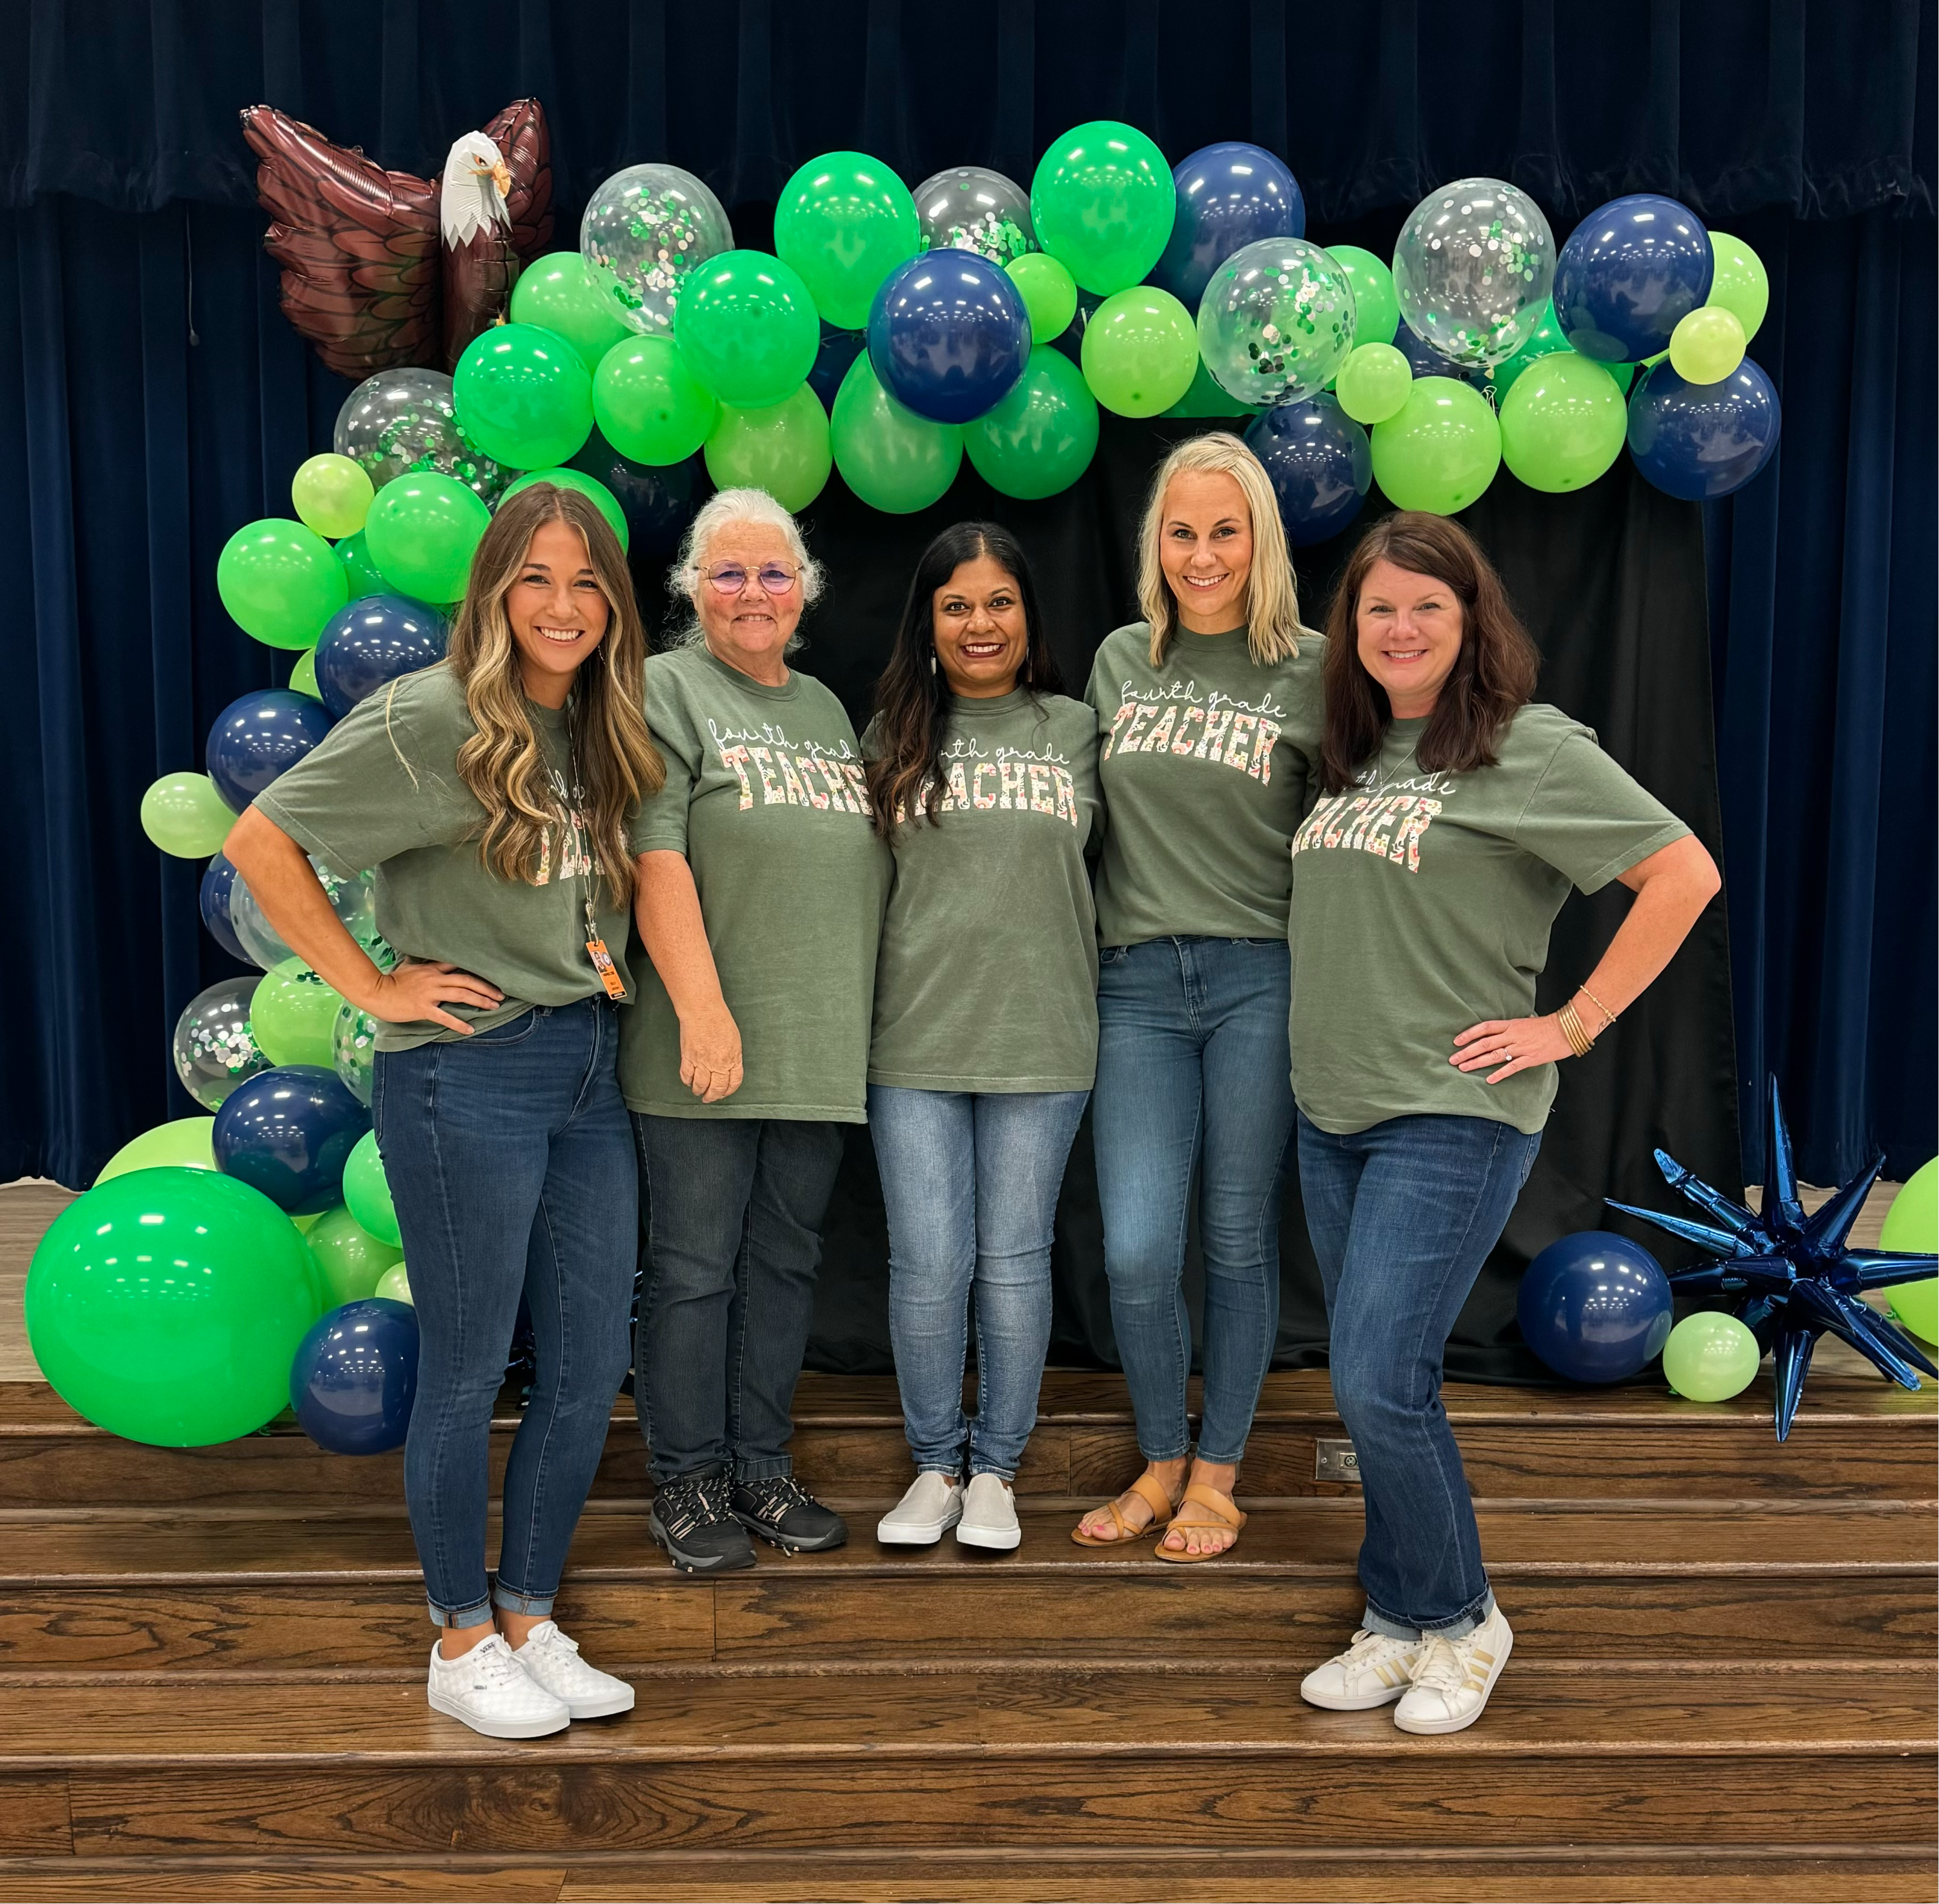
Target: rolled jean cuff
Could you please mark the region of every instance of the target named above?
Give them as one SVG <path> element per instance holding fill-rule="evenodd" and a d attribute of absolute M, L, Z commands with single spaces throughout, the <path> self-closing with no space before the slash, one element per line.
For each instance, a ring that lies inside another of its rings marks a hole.
<path fill-rule="evenodd" d="M 960 1458 L 951 1463 L 938 1460 L 928 1461 L 918 1460 L 915 1464 L 918 1476 L 932 1473 L 939 1475 L 953 1481 L 960 1481 L 963 1474 L 963 1464 Z"/>
<path fill-rule="evenodd" d="M 556 1598 L 556 1592 L 534 1595 L 523 1593 L 495 1582 L 492 1591 L 492 1601 L 498 1608 L 528 1616 L 548 1616 L 552 1612 Z"/>
<path fill-rule="evenodd" d="M 1452 1640 L 1464 1638 L 1481 1626 L 1494 1611 L 1495 1601 L 1491 1588 L 1486 1588 L 1480 1596 L 1459 1613 L 1444 1620 L 1429 1622 L 1410 1622 L 1381 1612 L 1370 1600 L 1364 1609 L 1361 1625 L 1365 1630 L 1405 1643 L 1417 1643 L 1426 1638 L 1438 1637 Z"/>
<path fill-rule="evenodd" d="M 970 1471 L 972 1476 L 985 1474 L 993 1474 L 1007 1483 L 1013 1483 L 1017 1471 L 1016 1468 L 1002 1466 L 982 1457 L 973 1455 L 970 1464 Z"/>
<path fill-rule="evenodd" d="M 428 1600 L 427 1604 L 429 1616 L 433 1624 L 441 1628 L 448 1626 L 460 1630 L 491 1623 L 492 1609 L 489 1598 L 467 1607 L 455 1610 L 443 1608 Z"/>
<path fill-rule="evenodd" d="M 1229 1454 L 1212 1452 L 1201 1440 L 1192 1451 L 1197 1460 L 1210 1465 L 1238 1467 L 1243 1464 L 1246 1445 L 1242 1442 L 1234 1452 Z"/>
<path fill-rule="evenodd" d="M 792 1456 L 785 1455 L 756 1460 L 736 1459 L 734 1464 L 734 1479 L 736 1483 L 749 1485 L 769 1479 L 792 1476 Z"/>
<path fill-rule="evenodd" d="M 1184 1460 L 1192 1453 L 1192 1446 L 1189 1435 L 1170 1452 L 1155 1452 L 1140 1442 L 1138 1452 L 1148 1464 Z"/>

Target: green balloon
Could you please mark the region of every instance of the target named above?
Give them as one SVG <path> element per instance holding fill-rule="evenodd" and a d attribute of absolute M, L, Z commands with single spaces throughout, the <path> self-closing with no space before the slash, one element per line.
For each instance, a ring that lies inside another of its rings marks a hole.
<path fill-rule="evenodd" d="M 725 404 L 745 410 L 777 405 L 792 398 L 804 383 L 819 352 L 820 323 L 814 302 L 799 275 L 776 257 L 758 251 L 736 248 L 711 258 L 683 279 L 674 315 L 674 338 L 691 376 Z"/>
<path fill-rule="evenodd" d="M 1030 251 L 1010 259 L 1004 267 L 1013 279 L 1024 300 L 1035 343 L 1049 343 L 1067 331 L 1075 318 L 1078 300 L 1077 285 L 1067 268 L 1057 259 L 1043 251 Z"/>
<path fill-rule="evenodd" d="M 379 570 L 386 588 L 419 601 L 439 605 L 460 599 L 464 593 L 473 556 L 490 521 L 490 510 L 473 492 L 455 478 L 434 471 L 408 472 L 384 485 L 373 504 L 364 532 L 369 556 Z"/>
<path fill-rule="evenodd" d="M 1036 500 L 1065 490 L 1084 473 L 1097 447 L 1100 427 L 1097 403 L 1078 367 L 1056 349 L 1046 344 L 1033 349 L 1022 378 L 992 410 L 964 428 L 965 449 L 973 465 L 993 489 L 1016 499 Z"/>
<path fill-rule="evenodd" d="M 143 1132 L 121 1147 L 96 1174 L 96 1185 L 137 1170 L 164 1167 L 206 1170 L 218 1168 L 212 1153 L 212 1140 L 215 1118 L 202 1114 L 171 1120 Z"/>
<path fill-rule="evenodd" d="M 401 1259 L 401 1249 L 364 1231 L 345 1206 L 339 1205 L 321 1215 L 308 1231 L 306 1241 L 323 1287 L 326 1309 L 376 1294 L 380 1278 Z"/>
<path fill-rule="evenodd" d="M 367 1132 L 352 1150 L 343 1171 L 342 1188 L 345 1205 L 358 1223 L 374 1238 L 394 1246 L 401 1244 L 400 1232 L 374 1131 Z"/>
<path fill-rule="evenodd" d="M 781 189 L 774 216 L 775 249 L 781 260 L 800 275 L 822 320 L 839 329 L 857 330 L 866 325 L 874 294 L 890 271 L 922 249 L 920 223 L 912 193 L 890 167 L 867 154 L 836 151 L 811 160 L 796 170 Z"/>
<path fill-rule="evenodd" d="M 232 535 L 218 558 L 217 576 L 219 596 L 230 615 L 247 633 L 271 646 L 294 649 L 313 645 L 326 623 L 349 599 L 347 576 L 327 542 L 302 522 L 272 518 L 253 522 Z"/>
<path fill-rule="evenodd" d="M 716 487 L 747 486 L 763 489 L 791 512 L 802 510 L 819 495 L 833 467 L 829 417 L 811 388 L 804 382 L 784 402 L 754 409 L 741 409 L 723 402 L 716 425 L 705 446 L 705 466 Z M 675 320 L 686 308 L 685 292 Z"/>
<path fill-rule="evenodd" d="M 623 510 L 608 487 L 596 478 L 570 466 L 530 472 L 519 477 L 507 488 L 501 503 L 536 483 L 544 483 L 584 494 L 595 504 L 614 532 L 623 551 L 629 548 L 630 532 Z"/>
<path fill-rule="evenodd" d="M 1122 122 L 1098 120 L 1081 124 L 1052 142 L 1037 166 L 1030 188 L 1032 224 L 1041 248 L 1065 264 L 1079 287 L 1106 297 L 1140 283 L 1155 265 L 1170 234 L 1176 206 L 1173 173 L 1161 149 L 1146 135 Z"/>
<path fill-rule="evenodd" d="M 846 373 L 833 407 L 829 433 L 834 462 L 850 489 L 869 507 L 891 513 L 907 514 L 931 506 L 948 491 L 963 460 L 963 428 L 921 419 L 895 401 L 881 386 L 865 349 L 858 355 Z"/>
<path fill-rule="evenodd" d="M 401 1260 L 385 1270 L 379 1278 L 373 1293 L 377 1297 L 414 1305 L 405 1263 Z"/>
<path fill-rule="evenodd" d="M 560 251 L 541 257 L 522 270 L 510 298 L 509 314 L 513 323 L 546 329 L 571 344 L 590 373 L 607 352 L 632 334 L 613 303 L 589 276 L 583 257 L 577 251 Z"/>
<path fill-rule="evenodd" d="M 1501 431 L 1487 399 L 1468 384 L 1449 377 L 1431 376 L 1414 379 L 1402 410 L 1370 432 L 1374 474 L 1383 494 L 1399 508 L 1450 516 L 1469 506 L 1489 486 L 1501 462 Z"/>
<path fill-rule="evenodd" d="M 1574 349 L 1562 328 L 1551 297 L 1534 331 L 1516 352 L 1492 369 L 1491 376 L 1499 400 L 1504 398 L 1524 371 L 1539 358 Z"/>
<path fill-rule="evenodd" d="M 1712 230 L 1709 233 L 1714 264 L 1712 283 L 1706 303 L 1730 311 L 1740 320 L 1746 343 L 1755 336 L 1767 312 L 1770 292 L 1767 273 L 1757 253 L 1743 241 L 1724 232 Z"/>
<path fill-rule="evenodd" d="M 236 818 L 206 774 L 184 772 L 164 775 L 151 784 L 143 795 L 139 811 L 140 823 L 148 838 L 163 852 L 184 858 L 205 858 L 219 852 Z"/>
<path fill-rule="evenodd" d="M 288 685 L 291 690 L 319 701 L 322 699 L 315 674 L 315 651 L 313 647 L 300 651 L 293 665 Z"/>
<path fill-rule="evenodd" d="M 622 456 L 650 466 L 665 466 L 685 461 L 703 446 L 718 419 L 719 401 L 695 376 L 670 337 L 630 337 L 606 353 L 594 375 L 592 399 L 595 422 L 607 442 Z"/>
<path fill-rule="evenodd" d="M 1197 329 L 1192 315 L 1175 296 L 1158 286 L 1140 285 L 1106 297 L 1091 315 L 1083 333 L 1080 353 L 1084 379 L 1099 403 L 1118 414 L 1134 417 L 1156 416 L 1184 398 L 1199 363 Z"/>
<path fill-rule="evenodd" d="M 1405 404 L 1413 380 L 1412 367 L 1405 354 L 1390 343 L 1368 343 L 1357 345 L 1341 366 L 1335 385 L 1340 407 L 1350 418 L 1365 425 L 1373 425 L 1393 416 Z"/>
<path fill-rule="evenodd" d="M 270 967 L 258 984 L 250 1003 L 249 1028 L 259 1048 L 272 1065 L 319 1065 L 327 1069 L 333 1065 L 333 1030 L 343 997 L 299 958 L 291 957 Z"/>
<path fill-rule="evenodd" d="M 91 1189 L 57 1216 L 35 1251 L 27 1280 L 25 1308 L 30 1345 L 41 1372 L 72 1408 L 97 1425 L 130 1440 L 162 1446 L 202 1446 L 251 1433 L 288 1406 L 289 1371 L 299 1342 L 323 1308 L 316 1271 L 303 1239 L 280 1210 L 262 1193 L 218 1171 L 166 1168 L 138 1170 Z"/>
<path fill-rule="evenodd" d="M 1686 382 L 1699 385 L 1717 384 L 1730 376 L 1743 361 L 1746 340 L 1743 327 L 1734 313 L 1721 306 L 1707 305 L 1686 313 L 1673 329 L 1669 352 L 1672 367 Z"/>
<path fill-rule="evenodd" d="M 1359 346 L 1372 343 L 1392 345 L 1401 321 L 1398 298 L 1391 269 L 1382 259 L 1359 247 L 1340 244 L 1326 248 L 1347 276 L 1355 297 L 1354 345 Z"/>
<path fill-rule="evenodd" d="M 1263 413 L 1244 404 L 1229 394 L 1212 377 L 1201 358 L 1196 363 L 1193 379 L 1184 397 L 1164 413 L 1167 418 L 1250 417 Z"/>
<path fill-rule="evenodd" d="M 1531 488 L 1554 494 L 1580 488 L 1594 481 L 1610 468 L 1625 445 L 1628 414 L 1622 392 L 1601 365 L 1572 350 L 1551 354 L 1527 368 L 1502 402 L 1499 422 L 1499 454 L 1511 471 Z"/>
<path fill-rule="evenodd" d="M 566 462 L 584 446 L 592 426 L 590 372 L 573 345 L 552 331 L 529 324 L 506 324 L 490 327 L 467 345 L 453 373 L 452 394 L 457 419 L 466 436 L 482 453 L 503 465 L 522 471 L 553 467 Z"/>
<path fill-rule="evenodd" d="M 1881 1229 L 1880 1247 L 1888 1250 L 1923 1254 L 1939 1251 L 1939 1160 L 1928 1160 L 1908 1178 L 1895 1197 Z M 1888 1292 L 1892 1312 L 1906 1328 L 1925 1342 L 1939 1344 L 1939 1280 L 1923 1280 L 1894 1287 Z"/>
<path fill-rule="evenodd" d="M 326 452 L 310 457 L 300 465 L 292 480 L 292 502 L 299 518 L 319 535 L 333 539 L 347 536 L 360 531 L 375 492 L 370 478 L 361 466 L 346 456 Z"/>
<path fill-rule="evenodd" d="M 1679 1396 L 1698 1402 L 1717 1402 L 1732 1398 L 1747 1388 L 1758 1372 L 1762 1355 L 1752 1330 L 1735 1317 L 1720 1312 L 1699 1312 L 1687 1317 L 1672 1330 L 1662 1352 L 1663 1372 L 1669 1385 Z"/>
<path fill-rule="evenodd" d="M 336 544 L 334 554 L 345 570 L 348 580 L 348 599 L 353 601 L 387 591 L 387 583 L 368 552 L 364 532 L 361 528 L 357 533 L 347 536 Z"/>

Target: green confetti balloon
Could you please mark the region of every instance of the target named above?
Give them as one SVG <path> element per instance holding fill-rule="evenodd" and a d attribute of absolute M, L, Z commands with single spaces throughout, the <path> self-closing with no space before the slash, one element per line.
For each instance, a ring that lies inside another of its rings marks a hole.
<path fill-rule="evenodd" d="M 1192 315 L 1177 297 L 1161 288 L 1141 285 L 1106 298 L 1091 315 L 1081 340 L 1081 363 L 1085 379 L 1099 404 L 1120 415 L 1139 418 L 1158 415 L 1184 398 L 1198 365 L 1198 335 Z"/>
<path fill-rule="evenodd" d="M 1664 1378 L 1674 1392 L 1692 1401 L 1715 1402 L 1729 1399 L 1742 1392 L 1756 1376 L 1761 1357 L 1753 1332 L 1737 1318 L 1722 1313 L 1700 1312 L 1685 1318 L 1670 1333 L 1661 1354 Z"/>
<path fill-rule="evenodd" d="M 582 254 L 562 251 L 540 257 L 522 271 L 510 297 L 509 314 L 513 323 L 539 327 L 566 340 L 590 373 L 607 351 L 633 333 L 604 289 L 592 280 Z"/>
<path fill-rule="evenodd" d="M 1627 439 L 1627 409 L 1621 391 L 1603 366 L 1572 350 L 1549 354 L 1528 368 L 1502 400 L 1498 422 L 1501 457 L 1514 474 L 1532 488 L 1554 494 L 1578 489 L 1594 481 L 1613 465 Z"/>
<path fill-rule="evenodd" d="M 1355 303 L 1354 343 L 1356 347 L 1371 343 L 1392 345 L 1399 324 L 1399 306 L 1392 271 L 1383 260 L 1360 247 L 1337 244 L 1325 248 L 1346 277 L 1352 289 Z"/>
<path fill-rule="evenodd" d="M 410 472 L 384 485 L 373 504 L 364 533 L 370 555 L 388 588 L 417 601 L 437 604 L 457 601 L 464 594 L 473 556 L 490 521 L 490 510 L 470 489 L 455 478 L 434 472 Z"/>
<path fill-rule="evenodd" d="M 791 512 L 803 509 L 821 492 L 833 466 L 829 418 L 811 386 L 804 382 L 784 402 L 756 409 L 741 409 L 723 402 L 715 427 L 705 447 L 705 466 L 716 487 L 747 486 L 763 489 Z"/>
<path fill-rule="evenodd" d="M 567 467 L 529 472 L 508 486 L 504 501 L 536 483 L 543 483 L 575 491 L 588 497 L 596 504 L 618 538 L 623 552 L 629 547 L 630 531 L 622 509 L 610 489 L 598 479 L 574 468 Z"/>
<path fill-rule="evenodd" d="M 1036 169 L 1030 190 L 1032 221 L 1038 243 L 1067 267 L 1079 286 L 1103 297 L 1125 290 L 1146 278 L 1163 253 L 1176 214 L 1176 188 L 1170 168 L 1158 145 L 1144 133 L 1122 122 L 1099 120 L 1078 126 L 1053 142 Z"/>
<path fill-rule="evenodd" d="M 592 401 L 595 419 L 601 434 L 619 455 L 649 466 L 668 466 L 685 461 L 704 445 L 718 419 L 719 401 L 694 376 L 671 337 L 638 336 L 615 346 L 602 358 L 594 376 Z"/>
<path fill-rule="evenodd" d="M 1010 259 L 1005 267 L 1024 300 L 1035 343 L 1049 343 L 1067 331 L 1076 316 L 1079 289 L 1068 269 L 1057 259 L 1042 251 L 1030 251 Z"/>
<path fill-rule="evenodd" d="M 565 464 L 583 446 L 592 430 L 591 373 L 573 345 L 556 334 L 530 324 L 506 324 L 489 327 L 467 345 L 453 373 L 453 398 L 458 421 L 479 452 L 498 463 L 522 471 Z"/>
<path fill-rule="evenodd" d="M 1318 391 L 1333 380 L 1353 345 L 1356 319 L 1355 297 L 1346 273 L 1327 251 L 1302 239 L 1289 237 L 1260 239 L 1234 252 L 1214 270 L 1201 299 L 1196 321 L 1200 352 L 1211 376 L 1229 394 L 1250 407 L 1274 407 Z"/>
<path fill-rule="evenodd" d="M 219 852 L 236 818 L 206 774 L 184 772 L 165 775 L 151 784 L 142 797 L 139 813 L 141 826 L 153 844 L 171 856 L 204 859 Z"/>
<path fill-rule="evenodd" d="M 305 1241 L 324 1290 L 324 1307 L 333 1308 L 377 1294 L 380 1279 L 401 1260 L 401 1249 L 364 1231 L 345 1205 L 339 1205 L 322 1214 L 309 1228 Z"/>
<path fill-rule="evenodd" d="M 349 599 L 347 575 L 326 541 L 300 522 L 271 518 L 251 523 L 231 535 L 218 558 L 217 578 L 219 596 L 229 614 L 251 636 L 272 647 L 298 649 L 315 644 L 325 623 Z"/>
<path fill-rule="evenodd" d="M 777 257 L 738 248 L 709 260 L 683 279 L 674 316 L 674 334 L 682 357 L 692 377 L 725 404 L 745 410 L 779 404 L 792 398 L 804 383 L 820 350 L 820 321 L 814 302 L 801 276 Z"/>
<path fill-rule="evenodd" d="M 833 461 L 850 489 L 868 506 L 891 513 L 913 513 L 939 501 L 951 486 L 963 457 L 963 428 L 919 418 L 897 402 L 881 387 L 866 349 L 857 356 L 838 391 L 829 423 Z"/>
<path fill-rule="evenodd" d="M 800 276 L 822 320 L 839 329 L 857 330 L 866 325 L 874 294 L 891 271 L 921 249 L 920 224 L 913 196 L 890 167 L 869 155 L 852 151 L 824 154 L 799 167 L 781 188 L 774 218 L 775 252 Z"/>
<path fill-rule="evenodd" d="M 1484 397 L 1467 384 L 1450 378 L 1433 376 L 1414 379 L 1402 410 L 1369 432 L 1374 476 L 1383 494 L 1398 507 L 1444 515 L 1455 514 L 1475 501 L 1492 482 L 1501 459 L 1501 433 L 1494 413 Z"/>
<path fill-rule="evenodd" d="M 1018 383 L 988 414 L 964 427 L 964 449 L 973 467 L 992 489 L 1014 498 L 1032 501 L 1059 493 L 1075 482 L 1087 469 L 1097 447 L 1100 428 L 1097 404 L 1077 367 L 1055 348 L 1043 344 L 1033 349 Z"/>
<path fill-rule="evenodd" d="M 393 1246 L 401 1244 L 400 1232 L 374 1130 L 361 1138 L 346 1161 L 342 1177 L 342 1193 L 345 1205 L 358 1223 L 373 1237 Z"/>

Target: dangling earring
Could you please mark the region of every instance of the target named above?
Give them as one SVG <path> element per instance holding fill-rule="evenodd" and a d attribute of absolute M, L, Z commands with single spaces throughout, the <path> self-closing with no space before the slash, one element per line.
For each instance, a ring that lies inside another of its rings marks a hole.
<path fill-rule="evenodd" d="M 933 676 L 936 673 L 938 667 L 937 656 L 933 648 L 929 666 Z"/>

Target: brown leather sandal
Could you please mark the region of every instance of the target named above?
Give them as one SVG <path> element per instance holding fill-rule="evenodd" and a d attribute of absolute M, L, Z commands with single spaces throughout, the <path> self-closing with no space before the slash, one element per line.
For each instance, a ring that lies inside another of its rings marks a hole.
<path fill-rule="evenodd" d="M 1236 1536 L 1246 1524 L 1248 1517 L 1228 1496 L 1206 1484 L 1194 1482 L 1185 1488 L 1180 1508 L 1161 1534 L 1155 1549 L 1157 1557 L 1166 1561 L 1194 1564 L 1220 1558 L 1236 1546 Z M 1221 1529 L 1231 1531 L 1235 1540 L 1217 1552 L 1193 1552 L 1169 1549 L 1164 1540 L 1172 1531 L 1187 1534 L 1195 1529 Z M 1195 1514 L 1186 1511 L 1194 1507 L 1205 1510 Z"/>
<path fill-rule="evenodd" d="M 1072 1532 L 1072 1540 L 1082 1546 L 1097 1548 L 1116 1547 L 1138 1540 L 1156 1527 L 1169 1522 L 1180 1506 L 1148 1473 L 1140 1474 L 1125 1491 L 1137 1494 L 1152 1509 L 1153 1520 L 1143 1527 L 1134 1528 L 1126 1520 L 1115 1498 L 1106 1504 L 1117 1531 L 1108 1538 L 1085 1534 L 1082 1522 Z"/>

